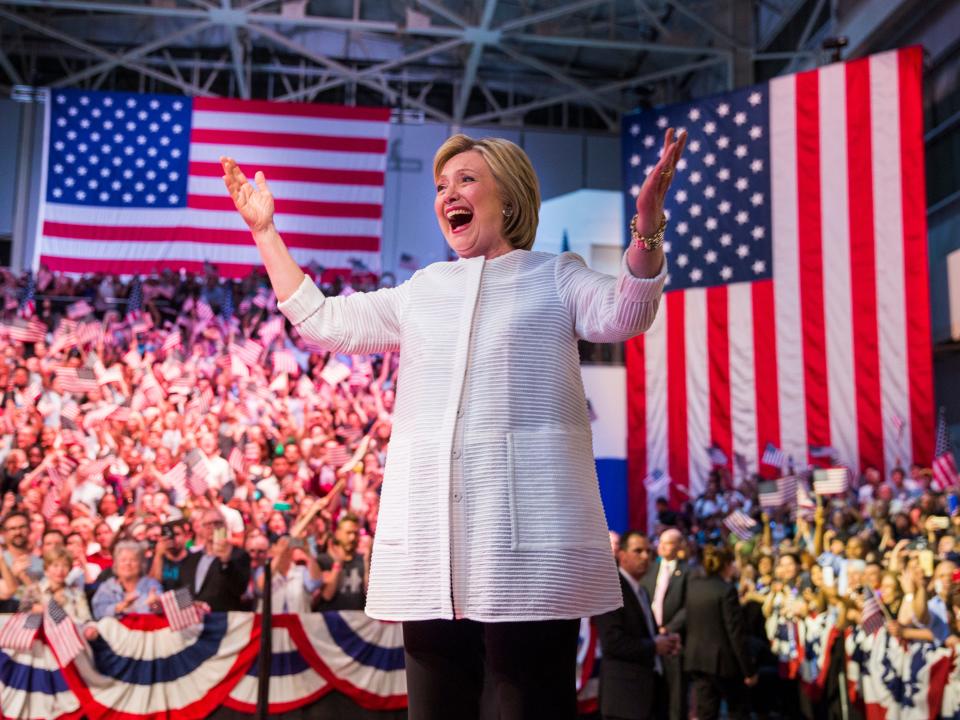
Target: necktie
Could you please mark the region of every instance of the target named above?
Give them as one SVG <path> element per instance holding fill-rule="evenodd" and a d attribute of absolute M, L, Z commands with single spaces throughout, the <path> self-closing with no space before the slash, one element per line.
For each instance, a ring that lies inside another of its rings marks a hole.
<path fill-rule="evenodd" d="M 658 634 L 657 628 L 654 623 L 646 590 L 642 586 L 637 589 L 638 600 L 652 638 L 655 638 Z M 659 655 L 655 655 L 654 662 L 654 669 L 657 674 L 663 674 L 663 666 L 662 661 Z"/>
<path fill-rule="evenodd" d="M 660 563 L 652 606 L 652 610 L 657 623 L 658 628 L 663 626 L 663 607 L 665 595 L 668 587 L 670 578 L 669 563 L 665 560 Z"/>

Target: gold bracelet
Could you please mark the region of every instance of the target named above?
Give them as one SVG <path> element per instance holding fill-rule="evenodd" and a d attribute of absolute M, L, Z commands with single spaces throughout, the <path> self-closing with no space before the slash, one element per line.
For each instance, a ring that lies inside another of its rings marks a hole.
<path fill-rule="evenodd" d="M 665 213 L 661 215 L 661 220 L 658 227 L 652 236 L 648 237 L 639 234 L 637 227 L 638 215 L 635 214 L 631 220 L 630 225 L 630 231 L 633 244 L 639 249 L 650 252 L 656 249 L 662 247 L 667 220 Z"/>

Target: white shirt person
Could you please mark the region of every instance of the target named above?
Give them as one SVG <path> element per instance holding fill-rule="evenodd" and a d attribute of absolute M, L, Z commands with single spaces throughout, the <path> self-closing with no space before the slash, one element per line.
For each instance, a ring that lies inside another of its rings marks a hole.
<path fill-rule="evenodd" d="M 579 369 L 578 339 L 619 343 L 646 330 L 655 317 L 667 270 L 661 249 L 630 245 L 617 278 L 591 271 L 576 255 L 531 252 L 539 205 L 538 181 L 523 151 L 505 140 L 476 141 L 459 134 L 439 149 L 434 166 L 437 188 L 435 211 L 442 233 L 461 259 L 429 266 L 398 287 L 326 299 L 294 263 L 272 223 L 273 201 L 261 172 L 254 190 L 232 159 L 224 158 L 225 183 L 252 231 L 283 312 L 308 340 L 332 351 L 353 354 L 399 351 L 401 367 L 365 611 L 373 618 L 405 622 L 405 641 L 409 622 L 464 619 L 485 623 L 555 621 L 600 614 L 623 604 L 595 474 L 587 406 Z M 637 232 L 652 237 L 661 225 L 663 197 L 686 138 L 674 142 L 672 130 L 667 134 L 663 156 L 638 196 Z"/>

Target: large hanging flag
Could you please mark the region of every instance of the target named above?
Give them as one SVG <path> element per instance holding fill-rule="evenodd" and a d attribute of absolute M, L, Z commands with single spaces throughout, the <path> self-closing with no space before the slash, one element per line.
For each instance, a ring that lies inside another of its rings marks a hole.
<path fill-rule="evenodd" d="M 51 92 L 45 127 L 45 177 L 38 235 L 38 261 L 57 271 L 150 274 L 165 269 L 203 271 L 205 262 L 215 265 L 221 277 L 243 277 L 260 262 L 257 250 L 223 186 L 219 156 L 232 156 L 252 178 L 255 170 L 264 170 L 276 201 L 276 223 L 295 259 L 302 265 L 317 263 L 332 273 L 349 274 L 358 258 L 370 272 L 379 272 L 381 223 L 390 110 L 385 109 L 57 89 Z"/>
<path fill-rule="evenodd" d="M 692 497 L 702 493 L 711 462 L 705 448 L 717 446 L 730 457 L 742 455 L 754 473 L 768 443 L 783 450 L 799 468 L 810 462 L 809 446 L 836 448 L 838 462 L 857 470 L 873 465 L 883 472 L 912 462 L 929 463 L 933 456 L 933 391 L 926 235 L 920 48 L 914 47 L 822 67 L 723 95 L 625 116 L 623 129 L 626 220 L 635 213 L 635 196 L 648 170 L 656 163 L 665 127 L 685 128 L 690 136 L 665 204 L 670 219 L 666 239 L 669 279 L 659 313 L 649 332 L 627 344 L 630 429 L 629 472 L 636 522 L 643 508 L 642 481 L 652 468 L 661 468 L 674 479 L 673 501 L 683 499 L 676 486 L 687 486 Z"/>

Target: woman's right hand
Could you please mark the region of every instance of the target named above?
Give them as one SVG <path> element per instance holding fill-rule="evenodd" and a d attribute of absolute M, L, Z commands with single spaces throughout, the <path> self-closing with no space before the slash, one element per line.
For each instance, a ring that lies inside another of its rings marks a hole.
<path fill-rule="evenodd" d="M 263 171 L 258 171 L 255 176 L 256 189 L 249 183 L 247 178 L 234 160 L 228 157 L 221 157 L 220 161 L 224 172 L 223 180 L 232 198 L 237 209 L 252 232 L 257 233 L 268 229 L 273 225 L 274 203 L 274 198 L 267 185 Z"/>

